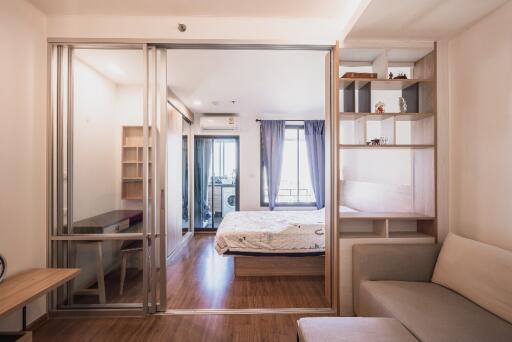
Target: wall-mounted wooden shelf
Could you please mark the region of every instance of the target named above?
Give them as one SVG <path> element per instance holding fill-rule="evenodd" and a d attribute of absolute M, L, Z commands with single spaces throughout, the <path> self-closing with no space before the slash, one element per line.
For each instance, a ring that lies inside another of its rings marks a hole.
<path fill-rule="evenodd" d="M 340 112 L 339 116 L 341 120 L 355 120 L 364 117 L 369 121 L 381 121 L 390 118 L 394 118 L 395 121 L 416 121 L 424 119 L 433 116 L 433 113 L 406 113 L 382 113 L 384 114 L 365 112 L 367 113 L 355 112 Z"/>
<path fill-rule="evenodd" d="M 366 212 L 356 211 L 354 212 L 344 212 L 340 213 L 340 220 L 347 219 L 382 219 L 405 220 L 432 220 L 436 217 L 425 215 L 420 213 L 398 212 Z"/>
<path fill-rule="evenodd" d="M 339 82 L 341 90 L 349 87 L 354 83 L 356 89 L 361 89 L 369 83 L 371 84 L 371 89 L 378 90 L 399 90 L 404 89 L 416 84 L 421 83 L 429 83 L 433 81 L 430 79 L 383 79 L 361 78 L 346 78 L 340 77 Z"/>
<path fill-rule="evenodd" d="M 406 144 L 402 145 L 398 144 L 373 145 L 360 144 L 340 144 L 339 147 L 341 149 L 422 149 L 431 148 L 435 147 L 435 145 L 427 144 Z"/>

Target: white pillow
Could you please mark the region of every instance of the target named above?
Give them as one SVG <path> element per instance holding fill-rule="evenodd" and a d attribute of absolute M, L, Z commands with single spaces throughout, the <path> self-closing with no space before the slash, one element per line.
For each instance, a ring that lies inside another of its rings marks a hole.
<path fill-rule="evenodd" d="M 444 243 L 437 261 L 433 275 L 432 282 L 442 285 L 460 294 L 498 316 L 512 323 L 512 251 L 507 250 L 452 234 L 449 234 Z"/>

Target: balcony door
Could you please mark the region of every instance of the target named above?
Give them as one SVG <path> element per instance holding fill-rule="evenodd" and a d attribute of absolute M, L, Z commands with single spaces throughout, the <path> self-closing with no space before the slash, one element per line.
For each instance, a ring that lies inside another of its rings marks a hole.
<path fill-rule="evenodd" d="M 194 175 L 195 179 L 194 186 L 194 215 L 195 231 L 216 230 L 219 226 L 223 219 L 228 213 L 239 210 L 239 136 L 196 136 L 194 138 Z"/>

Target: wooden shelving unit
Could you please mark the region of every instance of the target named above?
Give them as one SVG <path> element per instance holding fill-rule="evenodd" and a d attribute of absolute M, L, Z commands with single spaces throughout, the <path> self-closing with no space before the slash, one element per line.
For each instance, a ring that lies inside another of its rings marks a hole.
<path fill-rule="evenodd" d="M 142 200 L 143 188 L 143 126 L 122 126 L 122 133 L 122 199 L 127 200 Z M 151 174 L 152 165 L 149 159 L 149 174 Z M 149 128 L 149 141 L 151 141 L 151 128 Z M 151 157 L 151 153 L 149 153 L 149 158 Z M 148 147 L 151 151 L 151 146 Z"/>
<path fill-rule="evenodd" d="M 338 212 L 338 228 L 341 239 L 376 239 L 391 240 L 405 238 L 437 238 L 436 201 L 436 114 L 436 50 L 434 45 L 430 50 L 409 48 L 345 48 L 340 50 L 340 76 L 347 72 L 373 72 L 378 74 L 378 78 L 339 78 L 340 104 L 338 131 L 339 153 L 338 168 L 340 176 L 339 204 L 353 208 L 356 212 Z M 386 102 L 386 113 L 373 113 L 376 101 Z M 389 72 L 396 74 L 406 71 L 408 79 L 387 79 Z M 407 104 L 407 112 L 399 112 L 398 97 L 403 97 Z M 382 145 L 368 145 L 369 141 L 376 138 L 386 140 Z"/>

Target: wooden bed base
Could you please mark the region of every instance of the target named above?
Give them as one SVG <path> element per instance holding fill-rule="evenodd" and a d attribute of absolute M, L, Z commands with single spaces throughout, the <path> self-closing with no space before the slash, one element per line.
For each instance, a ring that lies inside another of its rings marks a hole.
<path fill-rule="evenodd" d="M 234 262 L 235 276 L 323 276 L 325 268 L 325 256 L 302 256 L 298 257 L 276 256 L 234 256 Z"/>

